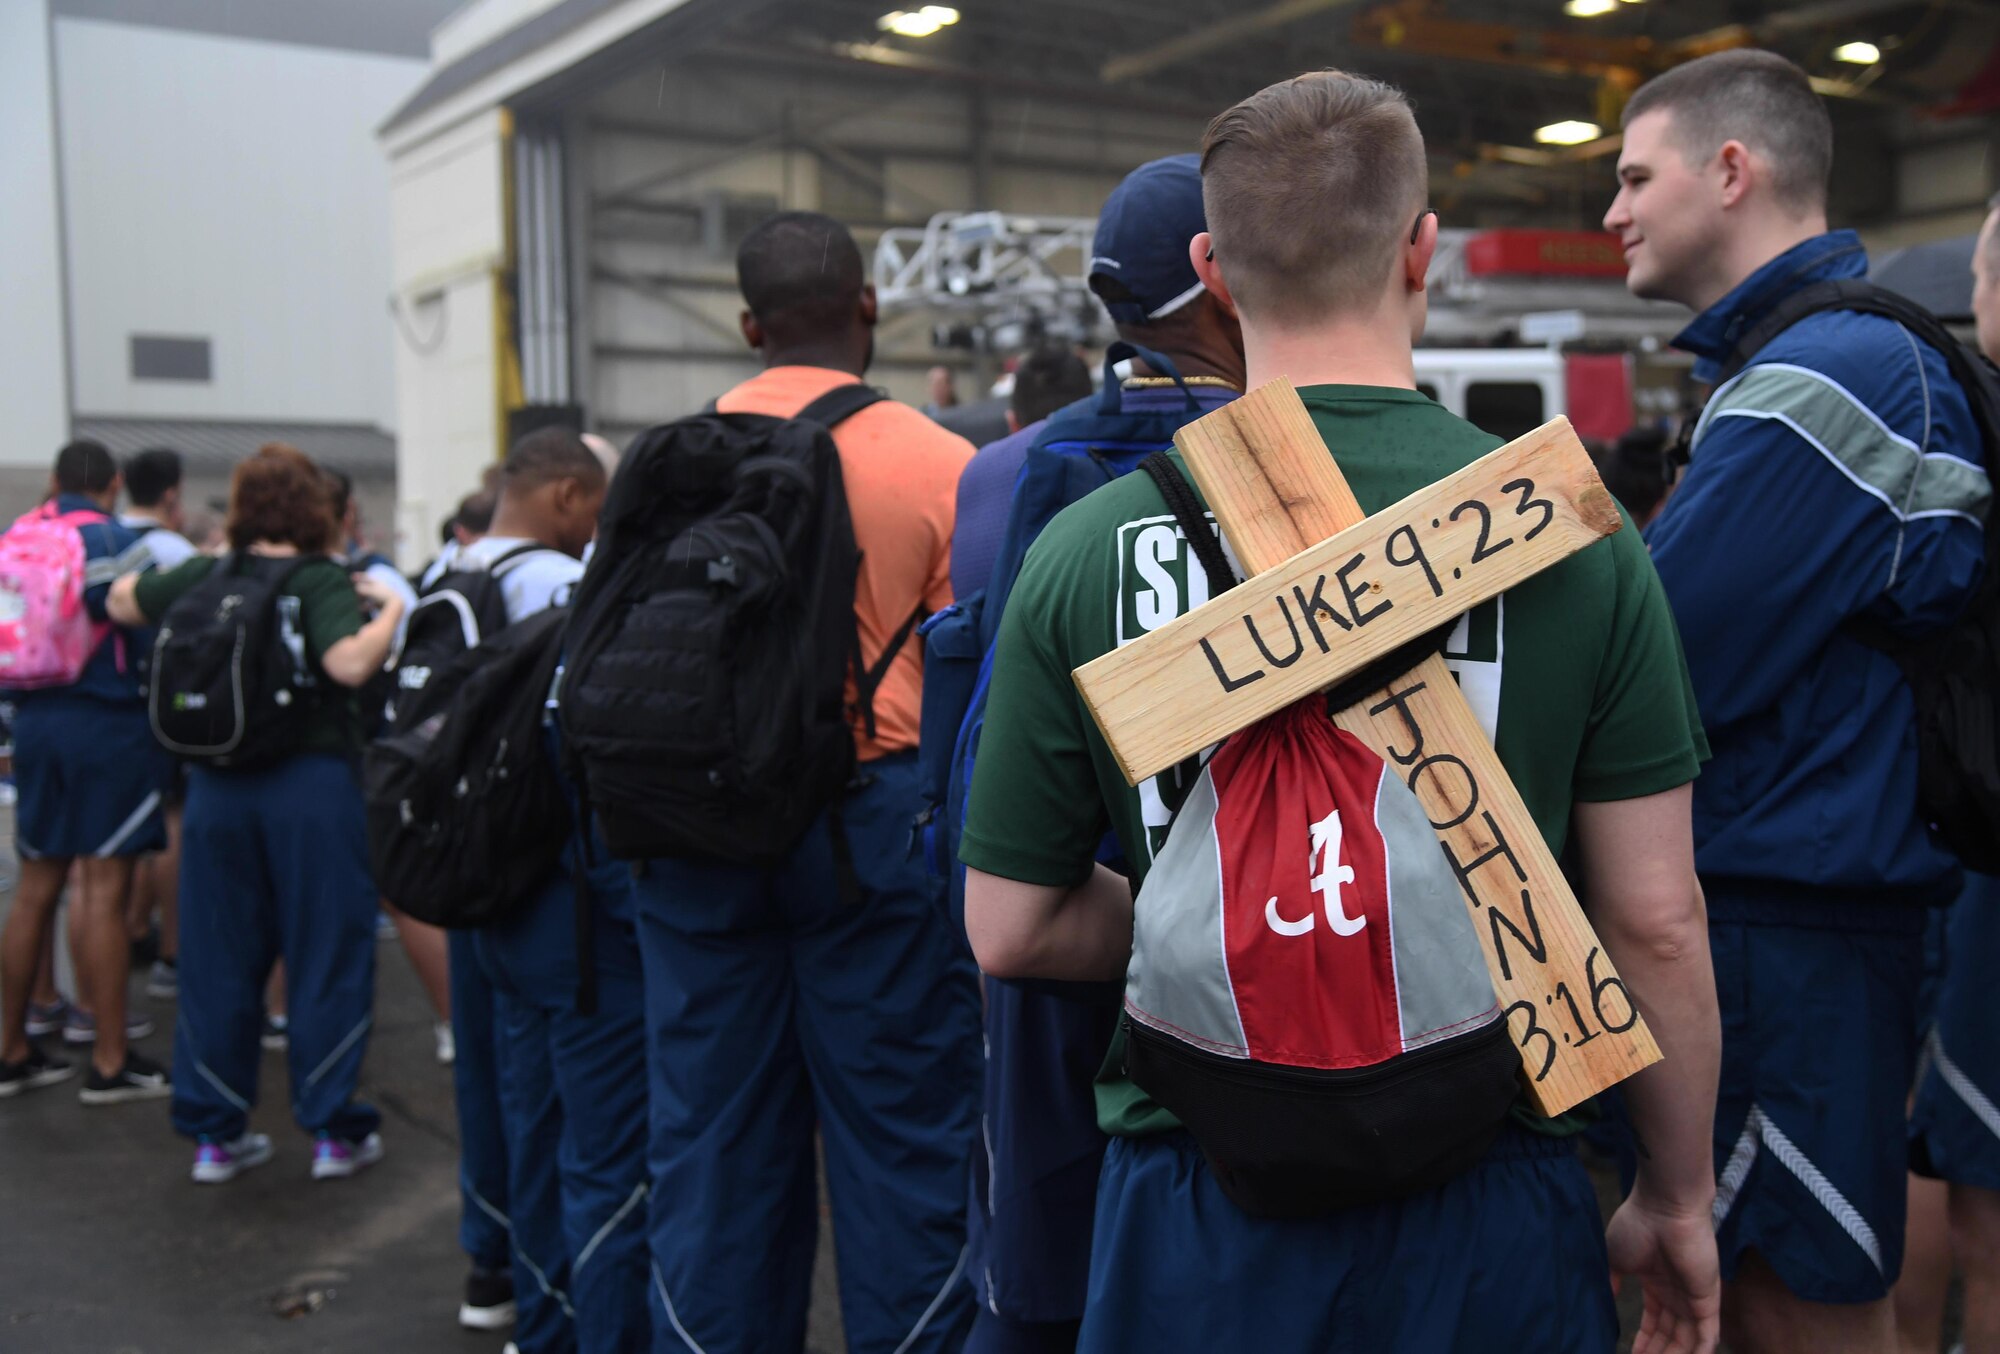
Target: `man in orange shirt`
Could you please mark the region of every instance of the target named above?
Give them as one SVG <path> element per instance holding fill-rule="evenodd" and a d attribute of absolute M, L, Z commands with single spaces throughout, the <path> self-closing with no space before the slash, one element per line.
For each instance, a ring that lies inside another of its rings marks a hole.
<path fill-rule="evenodd" d="M 909 635 L 919 617 L 950 604 L 949 561 L 957 479 L 973 448 L 909 407 L 882 400 L 839 422 L 833 431 L 861 561 L 854 595 L 863 667 L 895 654 L 872 698 L 872 729 L 856 718 L 857 777 L 796 848 L 773 868 L 680 859 L 648 861 L 637 882 L 647 1004 L 655 1350 L 737 1351 L 802 1349 L 817 1228 L 813 1130 L 823 1141 L 848 1348 L 855 1351 L 955 1351 L 965 1340 L 974 1300 L 964 1276 L 964 1218 L 979 1085 L 978 1001 L 973 966 L 933 903 L 908 838 L 920 804 L 915 774 L 923 647 Z M 876 301 L 852 236 L 830 217 L 792 211 L 759 224 L 738 252 L 744 336 L 766 369 L 718 399 L 717 411 L 791 417 L 834 388 L 859 381 L 872 359 Z"/>

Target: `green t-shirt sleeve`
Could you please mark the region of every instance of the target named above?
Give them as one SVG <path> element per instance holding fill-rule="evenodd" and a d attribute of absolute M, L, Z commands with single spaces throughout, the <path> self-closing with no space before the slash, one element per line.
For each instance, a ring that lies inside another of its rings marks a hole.
<path fill-rule="evenodd" d="M 175 601 L 207 575 L 217 562 L 212 556 L 196 555 L 171 570 L 150 570 L 139 575 L 135 584 L 134 601 L 149 623 L 158 623 Z"/>
<path fill-rule="evenodd" d="M 330 558 L 305 564 L 292 576 L 288 590 L 300 598 L 302 624 L 310 657 L 317 665 L 332 645 L 361 630 L 364 620 L 359 599 L 345 570 Z"/>
<path fill-rule="evenodd" d="M 1676 624 L 1642 537 L 1628 517 L 1625 527 L 1608 541 L 1614 569 L 1615 605 L 1575 779 L 1575 797 L 1584 801 L 1611 801 L 1660 793 L 1692 781 L 1709 754 Z"/>
<path fill-rule="evenodd" d="M 1002 619 L 959 857 L 967 865 L 993 875 L 1039 885 L 1070 886 L 1088 877 L 1108 820 L 1096 781 L 1085 714 L 1071 676 L 1070 647 L 1060 641 L 1065 584 L 1053 558 L 1038 546 L 1029 552 Z"/>

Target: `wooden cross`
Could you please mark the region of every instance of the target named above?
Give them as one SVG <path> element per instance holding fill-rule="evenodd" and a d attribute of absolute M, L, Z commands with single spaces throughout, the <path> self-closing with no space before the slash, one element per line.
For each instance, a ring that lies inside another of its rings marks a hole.
<path fill-rule="evenodd" d="M 1463 612 L 1620 528 L 1619 513 L 1566 420 L 1559 418 L 1372 517 L 1365 516 L 1291 385 L 1280 378 L 1182 428 L 1175 443 L 1249 578 L 1219 598 L 1074 672 L 1076 682 L 1126 777 L 1133 785 L 1295 701 L 1332 685 Z M 1471 907 L 1495 987 L 1520 1049 L 1525 1083 L 1538 1110 L 1552 1117 L 1658 1060 L 1661 1054 L 1442 656 L 1434 655 L 1334 719 L 1403 773 L 1423 805 Z"/>

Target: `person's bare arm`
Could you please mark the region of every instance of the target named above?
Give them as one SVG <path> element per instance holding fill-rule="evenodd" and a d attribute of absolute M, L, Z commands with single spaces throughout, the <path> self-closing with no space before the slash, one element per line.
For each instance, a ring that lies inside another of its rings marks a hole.
<path fill-rule="evenodd" d="M 139 574 L 133 573 L 120 576 L 112 582 L 106 601 L 106 612 L 110 620 L 120 626 L 133 627 L 147 625 L 148 619 L 137 605 L 136 590 Z"/>
<path fill-rule="evenodd" d="M 967 868 L 966 887 L 966 928 L 981 970 L 997 978 L 1037 978 L 1081 981 L 1116 980 L 1124 976 L 1131 953 L 1133 902 L 1129 881 L 1100 863 L 1086 880 L 1069 888 L 1025 883 Z"/>
<path fill-rule="evenodd" d="M 1711 1214 L 1714 1196 L 1712 1130 L 1720 1054 L 1720 1032 L 1704 901 L 1694 870 L 1690 786 L 1638 799 L 1576 805 L 1574 823 L 1586 898 L 1599 938 L 1662 1050 L 1663 1060 L 1621 1084 L 1640 1150 L 1634 1190 L 1612 1219 L 1607 1235 L 1613 1273 L 1637 1278 L 1645 1291 L 1645 1312 L 1634 1354 L 1652 1351 L 1711 1351 L 1719 1338 L 1721 1288 Z"/>
<path fill-rule="evenodd" d="M 399 594 L 376 579 L 361 574 L 354 577 L 355 592 L 365 601 L 379 608 L 376 615 L 358 631 L 330 645 L 321 657 L 321 666 L 330 679 L 341 686 L 357 688 L 365 684 L 384 665 L 403 614 L 404 604 Z"/>

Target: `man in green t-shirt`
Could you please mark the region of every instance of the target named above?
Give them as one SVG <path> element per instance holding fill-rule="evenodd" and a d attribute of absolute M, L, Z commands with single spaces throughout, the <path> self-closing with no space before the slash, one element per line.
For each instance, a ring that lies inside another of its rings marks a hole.
<path fill-rule="evenodd" d="M 1102 1175 L 1082 1350 L 1602 1351 L 1616 1343 L 1610 1270 L 1642 1280 L 1649 1319 L 1638 1349 L 1712 1349 L 1719 1305 L 1708 1150 L 1719 1038 L 1701 895 L 1693 871 L 1688 788 L 1706 751 L 1672 620 L 1637 531 L 1627 528 L 1461 618 L 1445 655 L 1552 851 L 1572 837 L 1596 928 L 1667 1056 L 1627 1084 L 1627 1100 L 1644 1148 L 1636 1186 L 1606 1232 L 1564 1123 L 1522 1112 L 1485 1160 L 1436 1191 L 1303 1221 L 1253 1219 L 1227 1201 L 1188 1134 L 1126 1078 L 1114 1048 L 1099 1079 L 1100 1122 L 1115 1138 Z M 1400 92 L 1364 79 L 1326 71 L 1273 86 L 1225 113 L 1209 129 L 1202 160 L 1209 229 L 1189 246 L 1206 289 L 1242 319 L 1250 389 L 1281 375 L 1292 379 L 1363 506 L 1372 512 L 1465 466 L 1498 443 L 1415 392 L 1410 345 L 1425 320 L 1424 280 L 1436 242 L 1421 135 Z M 967 866 L 967 926 L 982 967 L 999 977 L 1119 978 L 1130 956 L 1133 899 L 1199 766 L 1196 760 L 1129 789 L 1072 683 L 1071 670 L 1205 601 L 1205 584 L 1150 477 L 1125 476 L 1062 513 L 1031 549 L 1004 617 L 961 855 Z M 1129 881 L 1092 861 L 1106 826 L 1118 833 L 1135 876 Z"/>

